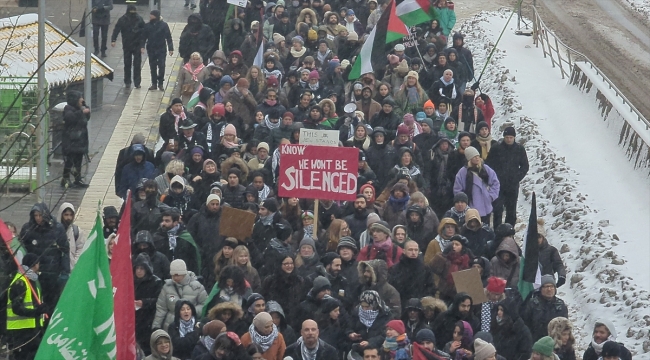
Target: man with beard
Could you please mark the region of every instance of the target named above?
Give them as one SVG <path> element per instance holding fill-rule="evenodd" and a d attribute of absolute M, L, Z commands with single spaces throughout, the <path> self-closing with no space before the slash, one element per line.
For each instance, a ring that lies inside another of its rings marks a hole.
<path fill-rule="evenodd" d="M 358 194 L 354 202 L 354 213 L 345 217 L 343 220 L 347 223 L 350 228 L 351 232 L 351 236 L 358 242 L 361 234 L 366 230 L 366 221 L 368 214 L 368 212 L 366 208 L 367 204 L 366 197 L 362 194 Z"/>
<path fill-rule="evenodd" d="M 112 234 L 116 234 L 118 229 L 119 223 L 120 218 L 117 209 L 113 206 L 106 206 L 103 210 L 103 221 L 104 225 L 103 228 L 104 238 L 106 239 Z"/>
<path fill-rule="evenodd" d="M 392 285 L 388 283 L 388 269 L 386 261 L 379 259 L 360 261 L 357 267 L 358 273 L 358 286 L 354 295 L 354 299 L 358 299 L 361 294 L 367 290 L 373 290 L 377 292 L 381 298 L 390 309 L 393 317 L 398 319 L 401 314 L 401 300 L 400 295 L 396 289 Z"/>
<path fill-rule="evenodd" d="M 307 90 L 303 90 L 302 94 L 300 96 L 298 105 L 288 110 L 294 115 L 294 122 L 303 122 L 307 119 L 309 115 L 310 105 L 312 101 L 312 95 L 311 91 Z"/>
<path fill-rule="evenodd" d="M 476 334 L 480 329 L 480 320 L 474 316 L 471 311 L 472 303 L 472 298 L 466 293 L 461 292 L 457 294 L 448 310 L 440 314 L 434 321 L 431 327 L 436 339 L 436 348 L 443 349 L 447 342 L 453 340 L 453 336 L 455 325 L 458 321 L 465 321 L 469 323 Z"/>
<path fill-rule="evenodd" d="M 414 339 L 421 329 L 426 329 L 430 330 L 427 324 L 426 324 L 423 310 L 421 302 L 419 298 L 412 298 L 407 301 L 401 318 L 405 326 L 406 330 L 407 337 L 410 339 Z"/>
<path fill-rule="evenodd" d="M 365 85 L 362 90 L 362 99 L 356 102 L 357 110 L 362 111 L 364 115 L 364 119 L 372 119 L 376 114 L 381 112 L 382 106 L 376 101 L 371 98 L 373 93 L 371 86 Z"/>
<path fill-rule="evenodd" d="M 164 254 L 170 262 L 176 259 L 181 259 L 185 261 L 188 270 L 198 275 L 201 268 L 201 257 L 199 249 L 191 235 L 186 229 L 185 225 L 180 222 L 180 213 L 177 209 L 168 207 L 162 214 L 162 219 L 160 227 L 154 236 L 154 245 L 156 249 Z"/>
<path fill-rule="evenodd" d="M 359 41 L 359 37 L 356 32 L 352 32 L 347 35 L 346 41 L 342 43 L 337 46 L 337 54 L 339 58 L 344 59 L 350 59 L 357 55 L 360 51 Z"/>
<path fill-rule="evenodd" d="M 419 249 L 418 245 L 415 241 L 409 240 L 404 244 L 404 250 L 399 263 L 390 268 L 388 282 L 399 292 L 402 304 L 406 304 L 411 298 L 421 298 L 425 296 L 431 296 L 435 295 L 435 285 L 433 281 L 433 275 L 429 269 L 424 265 L 423 261 L 419 255 Z"/>
<path fill-rule="evenodd" d="M 331 297 L 332 289 L 331 284 L 327 278 L 323 276 L 316 276 L 312 283 L 312 286 L 307 294 L 306 298 L 300 303 L 297 315 L 293 320 L 295 321 L 290 325 L 297 327 L 301 322 L 314 316 L 319 310 L 324 300 Z"/>
<path fill-rule="evenodd" d="M 221 210 L 220 203 L 221 199 L 218 195 L 209 194 L 205 203 L 196 215 L 192 217 L 188 224 L 187 229 L 196 243 L 201 252 L 203 268 L 201 270 L 201 274 L 204 279 L 203 285 L 207 288 L 212 288 L 216 280 L 214 273 L 214 265 L 212 260 L 216 254 L 223 246 L 224 241 L 223 237 L 219 235 Z"/>
<path fill-rule="evenodd" d="M 382 189 L 390 181 L 389 173 L 396 161 L 396 154 L 394 146 L 388 146 L 388 138 L 392 137 L 392 133 L 381 126 L 375 127 L 372 135 L 374 140 L 373 142 L 366 152 L 368 163 L 377 176 L 377 180 L 376 189 Z M 384 110 L 378 115 L 383 116 L 386 110 L 386 105 L 384 105 Z M 392 114 L 392 105 L 389 110 Z"/>
<path fill-rule="evenodd" d="M 133 206 L 133 210 L 131 226 L 132 237 L 133 236 L 142 230 L 146 230 L 152 232 L 152 233 L 156 231 L 162 219 L 161 211 L 159 208 L 160 202 L 158 198 L 158 191 L 156 181 L 148 179 L 142 184 L 146 195 L 144 200 L 137 201 Z"/>
<path fill-rule="evenodd" d="M 111 37 L 111 47 L 115 47 L 115 43 L 120 32 L 122 33 L 122 41 L 124 64 L 124 79 L 125 87 L 128 88 L 131 86 L 131 74 L 133 66 L 133 82 L 136 89 L 141 88 L 141 69 L 142 55 L 140 50 L 141 38 L 144 32 L 145 23 L 141 16 L 137 14 L 137 7 L 133 4 L 128 4 L 126 14 L 120 17 L 117 22 Z"/>
<path fill-rule="evenodd" d="M 60 206 L 60 220 L 65 229 L 69 244 L 70 256 L 70 269 L 72 270 L 82 252 L 86 239 L 85 234 L 80 230 L 78 226 L 73 223 L 75 218 L 75 208 L 71 203 L 65 202 Z"/>
<path fill-rule="evenodd" d="M 330 296 L 339 300 L 343 306 L 343 307 L 347 309 L 352 307 L 354 300 L 348 290 L 349 286 L 349 282 L 345 277 L 341 275 L 341 268 L 342 262 L 341 257 L 339 254 L 332 252 L 328 252 L 320 259 L 321 265 L 317 265 L 315 272 L 308 276 L 305 280 L 306 287 L 312 287 L 317 277 L 325 277 L 330 283 Z"/>

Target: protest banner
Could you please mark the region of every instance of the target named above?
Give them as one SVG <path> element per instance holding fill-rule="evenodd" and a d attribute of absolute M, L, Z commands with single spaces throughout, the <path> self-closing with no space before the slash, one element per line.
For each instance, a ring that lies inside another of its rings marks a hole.
<path fill-rule="evenodd" d="M 483 303 L 487 301 L 479 271 L 477 268 L 470 268 L 470 269 L 454 272 L 452 274 L 457 293 L 464 292 L 471 296 L 474 305 Z"/>
<path fill-rule="evenodd" d="M 323 146 L 338 147 L 339 141 L 339 131 L 335 130 L 316 130 L 301 128 L 300 131 L 300 145 L 310 145 Z"/>
<path fill-rule="evenodd" d="M 219 236 L 229 237 L 233 237 L 244 243 L 252 234 L 253 228 L 256 217 L 256 214 L 250 212 L 225 206 L 221 208 L 222 210 L 219 231 Z"/>

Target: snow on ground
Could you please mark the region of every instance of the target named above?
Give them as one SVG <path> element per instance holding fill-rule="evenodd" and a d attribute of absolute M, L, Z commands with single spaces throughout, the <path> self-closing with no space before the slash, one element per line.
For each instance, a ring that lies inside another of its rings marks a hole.
<path fill-rule="evenodd" d="M 650 0 L 626 0 L 629 5 L 635 10 L 640 13 L 644 15 L 645 17 L 650 19 Z"/>
<path fill-rule="evenodd" d="M 591 332 L 596 318 L 605 317 L 615 322 L 620 340 L 635 354 L 650 352 L 650 261 L 650 234 L 648 222 L 650 218 L 650 180 L 646 177 L 647 171 L 636 171 L 618 146 L 618 134 L 608 129 L 593 98 L 561 79 L 559 68 L 552 68 L 550 60 L 543 57 L 541 48 L 536 48 L 531 37 L 515 35 L 516 15 L 508 26 L 481 80 L 481 89 L 492 98 L 496 112 L 492 127 L 496 138 L 501 138 L 502 129 L 511 125 L 517 129 L 518 139 L 526 147 L 531 167 L 521 186 L 517 230 L 522 233 L 528 218 L 532 192 L 536 192 L 539 216 L 545 219 L 549 242 L 560 250 L 567 269 L 567 285 L 560 288 L 558 295 L 568 304 L 580 356 L 591 340 Z M 476 71 L 480 73 L 486 60 L 510 14 L 506 9 L 499 12 L 482 12 L 462 25 L 467 45 L 473 52 Z"/>

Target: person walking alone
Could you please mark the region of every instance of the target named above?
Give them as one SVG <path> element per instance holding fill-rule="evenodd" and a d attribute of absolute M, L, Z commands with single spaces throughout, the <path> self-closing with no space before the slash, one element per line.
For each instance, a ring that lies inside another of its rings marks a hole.
<path fill-rule="evenodd" d="M 174 49 L 170 30 L 168 24 L 161 19 L 160 10 L 152 10 L 150 13 L 150 21 L 145 25 L 144 32 L 141 48 L 143 54 L 146 48 L 149 58 L 152 86 L 147 90 L 155 90 L 157 88 L 163 91 L 163 84 L 165 73 L 166 49 L 171 57 L 174 53 Z"/>
<path fill-rule="evenodd" d="M 133 81 L 135 88 L 139 89 L 141 86 L 141 69 L 142 55 L 140 50 L 141 38 L 143 34 L 145 25 L 143 18 L 137 13 L 137 9 L 135 5 L 129 3 L 126 14 L 120 17 L 115 26 L 111 38 L 111 47 L 115 47 L 115 43 L 119 34 L 122 33 L 122 45 L 124 61 L 124 79 L 125 87 L 129 88 L 131 85 L 132 66 L 133 68 Z"/>
<path fill-rule="evenodd" d="M 108 30 L 110 23 L 110 12 L 113 8 L 113 0 L 92 0 L 92 16 L 93 34 L 94 54 L 99 55 L 101 49 L 101 57 L 106 58 Z M 100 48 L 99 38 L 100 30 L 102 35 L 101 44 Z"/>

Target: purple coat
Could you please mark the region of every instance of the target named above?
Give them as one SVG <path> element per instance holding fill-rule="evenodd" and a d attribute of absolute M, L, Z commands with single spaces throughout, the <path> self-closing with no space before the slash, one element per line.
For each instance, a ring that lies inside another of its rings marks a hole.
<path fill-rule="evenodd" d="M 488 215 L 493 211 L 492 202 L 498 198 L 500 189 L 500 184 L 496 174 L 488 165 L 484 164 L 483 165 L 488 175 L 488 184 L 484 183 L 481 178 L 475 175 L 473 177 L 472 200 L 469 206 L 478 210 L 481 217 Z M 459 170 L 456 176 L 453 191 L 454 194 L 462 191 L 466 193 L 469 192 L 465 189 L 466 183 L 466 178 L 468 170 L 466 166 Z"/>

